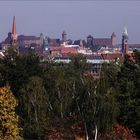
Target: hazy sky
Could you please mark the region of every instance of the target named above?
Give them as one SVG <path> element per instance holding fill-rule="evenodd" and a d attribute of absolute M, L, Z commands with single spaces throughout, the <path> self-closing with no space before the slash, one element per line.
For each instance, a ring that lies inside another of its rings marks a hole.
<path fill-rule="evenodd" d="M 7 34 L 11 29 L 13 16 L 16 15 L 17 30 L 18 34 L 32 35 L 36 35 L 38 36 L 41 32 L 45 35 L 55 38 L 56 37 L 61 38 L 61 34 L 64 29 L 67 33 L 69 38 L 74 39 L 86 39 L 87 35 L 91 34 L 95 37 L 103 37 L 107 38 L 110 37 L 113 31 L 117 34 L 118 42 L 121 42 L 121 36 L 125 25 L 128 28 L 129 42 L 134 43 L 140 43 L 140 1 L 81 1 L 72 1 L 68 0 L 64 1 L 38 1 L 25 1 L 19 0 L 21 1 L 0 1 L 0 41 L 4 39 L 7 35 Z"/>

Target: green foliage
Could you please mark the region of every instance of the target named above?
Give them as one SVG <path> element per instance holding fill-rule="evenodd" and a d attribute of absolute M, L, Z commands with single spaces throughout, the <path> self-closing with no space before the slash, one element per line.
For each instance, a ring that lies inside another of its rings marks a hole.
<path fill-rule="evenodd" d="M 139 85 L 140 81 L 140 68 L 139 61 L 140 55 L 137 51 L 136 58 L 136 62 L 135 62 L 131 60 L 126 57 L 124 64 L 121 68 L 121 70 L 118 76 L 118 87 L 119 93 L 117 98 L 118 98 L 119 105 L 120 109 L 120 114 L 118 118 L 118 121 L 125 125 L 129 127 L 139 136 L 140 136 L 139 134 L 140 118 L 140 114 L 139 110 L 140 110 L 139 104 L 140 106 L 140 95 L 139 93 L 140 89 Z"/>
<path fill-rule="evenodd" d="M 23 84 L 27 83 L 29 78 L 30 77 L 35 75 L 40 76 L 42 73 L 42 69 L 40 65 L 39 57 L 33 53 L 30 53 L 22 55 L 18 55 L 14 50 L 15 49 L 9 48 L 8 52 L 5 55 L 4 60 L 3 58 L 0 62 L 0 75 L 2 75 L 2 79 L 0 81 L 1 85 L 7 85 L 5 84 L 9 83 L 13 92 L 18 99 L 20 93 L 19 92 L 20 88 L 22 88 Z"/>
<path fill-rule="evenodd" d="M 20 132 L 21 130 L 18 126 L 18 117 L 15 112 L 15 109 L 17 105 L 17 102 L 14 96 L 10 90 L 9 87 L 1 87 L 0 90 L 0 140 L 20 140 L 23 138 L 20 136 Z"/>
<path fill-rule="evenodd" d="M 125 60 L 123 64 L 117 62 L 113 62 L 109 64 L 103 64 L 101 71 L 99 80 L 94 80 L 92 76 L 84 76 L 83 73 L 88 70 L 91 71 L 92 66 L 86 63 L 86 57 L 80 55 L 72 57 L 72 60 L 70 64 L 57 64 L 41 63 L 39 57 L 32 52 L 22 55 L 18 54 L 10 49 L 9 51 L 4 59 L 0 60 L 0 85 L 4 85 L 9 84 L 13 93 L 17 97 L 19 104 L 17 110 L 20 117 L 22 121 L 24 136 L 28 138 L 42 139 L 52 130 L 60 130 L 57 128 L 61 128 L 64 130 L 69 128 L 68 132 L 73 132 L 73 126 L 77 126 L 81 128 L 82 133 L 87 134 L 92 138 L 94 137 L 95 126 L 97 126 L 98 132 L 99 137 L 105 133 L 110 131 L 113 124 L 117 121 L 133 129 L 136 134 L 139 134 L 140 119 L 140 93 L 139 95 L 140 87 L 140 56 L 139 52 L 135 51 L 135 55 L 136 61 L 131 60 L 129 57 L 125 57 Z"/>
<path fill-rule="evenodd" d="M 30 78 L 28 83 L 21 89 L 22 98 L 22 102 L 24 115 L 23 117 L 24 121 L 23 129 L 24 127 L 24 133 L 25 137 L 38 138 L 43 138 L 46 134 L 47 129 L 46 127 L 48 119 L 48 109 L 47 111 L 48 105 L 48 99 L 46 91 L 43 85 L 43 80 L 39 77 L 35 76 Z"/>
<path fill-rule="evenodd" d="M 72 59 L 72 61 L 70 63 L 71 70 L 76 70 L 74 71 L 81 72 L 82 74 L 83 70 L 85 70 L 87 65 L 86 62 L 86 57 L 82 55 L 79 55 L 71 57 Z"/>

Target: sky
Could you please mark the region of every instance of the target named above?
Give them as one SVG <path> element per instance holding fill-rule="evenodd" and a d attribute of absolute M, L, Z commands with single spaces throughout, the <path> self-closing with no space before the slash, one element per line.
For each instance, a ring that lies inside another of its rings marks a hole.
<path fill-rule="evenodd" d="M 91 35 L 96 38 L 109 38 L 114 31 L 117 36 L 117 40 L 120 44 L 122 34 L 124 27 L 127 27 L 129 36 L 129 43 L 140 43 L 140 1 L 120 1 L 122 0 L 114 1 L 103 1 L 99 0 L 97 1 L 87 0 L 89 1 L 83 0 L 79 0 L 73 1 L 67 0 L 59 1 L 61 0 L 45 1 L 26 1 L 18 0 L 16 1 L 0 1 L 0 42 L 6 38 L 9 31 L 11 31 L 12 25 L 13 16 L 16 16 L 17 31 L 18 35 L 22 34 L 27 35 L 32 35 L 39 36 L 40 33 L 42 33 L 46 36 L 53 38 L 61 38 L 62 31 L 66 31 L 68 38 L 73 40 L 82 39 L 86 39 L 87 35 Z"/>

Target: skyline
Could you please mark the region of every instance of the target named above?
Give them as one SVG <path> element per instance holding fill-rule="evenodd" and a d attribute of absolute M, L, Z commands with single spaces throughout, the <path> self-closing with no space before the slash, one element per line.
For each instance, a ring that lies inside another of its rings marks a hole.
<path fill-rule="evenodd" d="M 32 35 L 39 36 L 40 33 L 44 33 L 43 34 L 53 38 L 61 38 L 61 33 L 65 30 L 69 38 L 73 40 L 81 39 L 85 39 L 90 33 L 94 37 L 105 38 L 109 38 L 114 31 L 117 36 L 119 44 L 121 40 L 123 29 L 126 26 L 128 30 L 129 38 L 129 43 L 140 43 L 140 30 L 138 30 L 140 25 L 140 20 L 138 19 L 140 16 L 140 2 L 134 1 L 135 2 L 130 1 L 124 2 L 116 1 L 110 2 L 112 1 L 98 1 L 100 2 L 94 1 L 53 1 L 28 1 L 30 2 L 24 1 L 15 1 L 9 2 L 0 1 L 0 41 L 4 40 L 7 36 L 8 32 L 11 31 L 12 25 L 13 16 L 16 16 L 16 20 L 17 30 L 18 35 L 22 34 L 27 35 Z"/>

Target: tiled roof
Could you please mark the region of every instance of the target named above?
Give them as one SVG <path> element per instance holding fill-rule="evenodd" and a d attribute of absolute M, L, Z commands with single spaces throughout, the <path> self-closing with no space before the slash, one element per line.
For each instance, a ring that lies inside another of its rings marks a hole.
<path fill-rule="evenodd" d="M 19 35 L 18 37 L 18 41 L 31 40 L 39 40 L 41 38 L 39 37 L 33 36 L 29 36 Z"/>
<path fill-rule="evenodd" d="M 110 53 L 108 54 L 102 54 L 103 59 L 114 60 L 117 58 L 118 58 L 122 59 L 123 57 L 121 53 Z"/>
<path fill-rule="evenodd" d="M 66 47 L 68 48 L 62 47 L 61 49 L 61 53 L 64 54 L 70 53 L 71 54 L 77 54 L 78 53 L 77 48 L 71 47 Z"/>
<path fill-rule="evenodd" d="M 111 39 L 109 38 L 93 38 L 93 45 L 96 46 L 112 46 L 111 41 Z"/>

